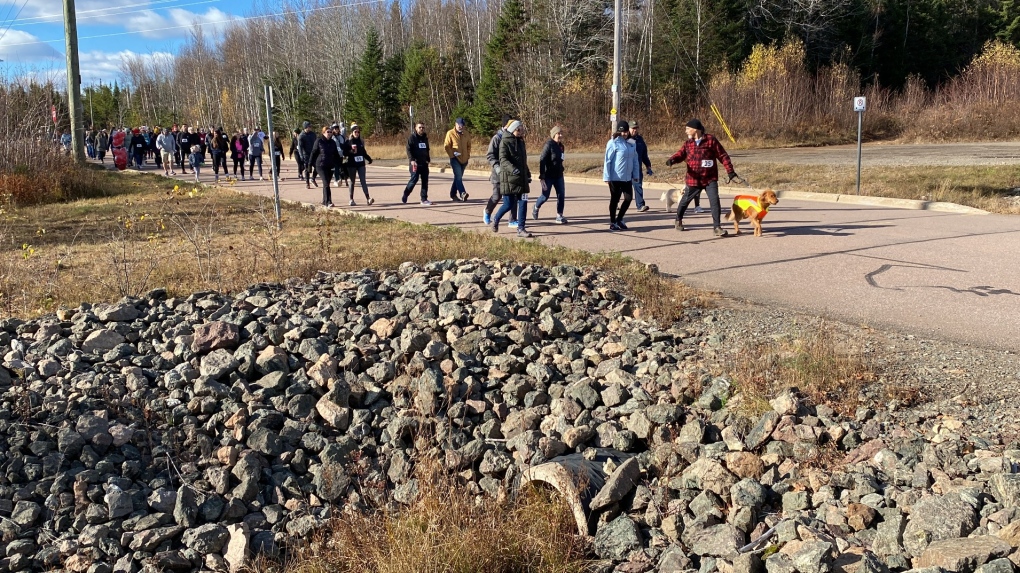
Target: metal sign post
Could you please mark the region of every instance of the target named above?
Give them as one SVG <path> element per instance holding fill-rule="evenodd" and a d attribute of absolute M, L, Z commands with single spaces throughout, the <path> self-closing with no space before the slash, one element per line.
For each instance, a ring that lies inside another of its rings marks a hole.
<path fill-rule="evenodd" d="M 863 114 L 866 109 L 866 97 L 854 97 L 854 110 L 858 115 L 858 127 L 857 150 L 857 195 L 860 196 L 861 184 L 862 145 L 862 136 Z"/>
<path fill-rule="evenodd" d="M 273 97 L 272 87 L 265 85 L 264 88 L 266 103 L 267 115 L 267 124 L 270 154 L 271 168 L 273 177 L 275 212 L 278 230 L 282 229 L 281 214 L 279 179 L 279 174 L 276 165 L 275 157 L 276 151 L 274 143 L 272 119 Z M 280 150 L 281 156 L 281 168 L 282 166 L 282 150 Z"/>

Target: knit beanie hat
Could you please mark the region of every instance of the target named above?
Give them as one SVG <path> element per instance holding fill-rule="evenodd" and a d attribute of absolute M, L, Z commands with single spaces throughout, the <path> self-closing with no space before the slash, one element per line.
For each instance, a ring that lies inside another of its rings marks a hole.
<path fill-rule="evenodd" d="M 512 133 L 522 126 L 522 122 L 519 120 L 512 120 L 506 128 L 509 133 Z"/>
<path fill-rule="evenodd" d="M 562 132 L 562 130 L 560 126 L 554 126 L 550 131 L 550 136 L 551 138 Z"/>
<path fill-rule="evenodd" d="M 702 132 L 703 134 L 706 131 L 702 123 L 697 119 L 691 119 L 686 125 L 686 127 L 692 128 Z"/>
<path fill-rule="evenodd" d="M 630 128 L 628 122 L 622 120 L 618 122 L 617 127 L 617 132 L 624 132 L 629 131 Z"/>

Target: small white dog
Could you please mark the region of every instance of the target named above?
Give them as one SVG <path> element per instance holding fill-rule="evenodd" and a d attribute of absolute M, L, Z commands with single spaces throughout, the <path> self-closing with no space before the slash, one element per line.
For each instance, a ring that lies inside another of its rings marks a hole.
<path fill-rule="evenodd" d="M 683 193 L 681 189 L 671 188 L 662 192 L 660 199 L 666 206 L 666 210 L 670 212 L 673 211 L 673 206 L 677 204 Z"/>

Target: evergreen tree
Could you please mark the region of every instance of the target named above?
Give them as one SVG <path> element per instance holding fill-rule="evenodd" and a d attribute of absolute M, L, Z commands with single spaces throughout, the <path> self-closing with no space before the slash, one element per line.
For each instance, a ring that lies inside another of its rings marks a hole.
<path fill-rule="evenodd" d="M 1005 42 L 1020 48 L 1020 1 L 1016 0 L 1003 0 L 999 12 L 997 38 Z"/>
<path fill-rule="evenodd" d="M 512 65 L 522 47 L 526 25 L 526 14 L 521 0 L 506 0 L 503 4 L 497 26 L 486 47 L 480 79 L 475 91 L 473 104 L 468 119 L 476 129 L 486 132 L 497 127 L 499 117 L 504 113 L 515 113 L 519 111 L 511 109 L 511 103 L 507 95 L 512 86 L 507 86 L 505 80 L 505 70 Z"/>
<path fill-rule="evenodd" d="M 344 110 L 345 120 L 360 123 L 364 137 L 369 137 L 376 127 L 383 114 L 384 96 L 383 76 L 380 72 L 383 67 L 383 55 L 378 32 L 375 27 L 370 27 L 366 35 L 364 51 L 356 66 L 348 86 L 348 97 Z"/>
<path fill-rule="evenodd" d="M 401 82 L 404 66 L 404 54 L 398 52 L 386 60 L 382 73 L 382 78 L 380 90 L 380 104 L 379 123 L 384 132 L 392 133 L 400 131 L 404 125 L 404 109 L 401 104 L 400 93 Z"/>

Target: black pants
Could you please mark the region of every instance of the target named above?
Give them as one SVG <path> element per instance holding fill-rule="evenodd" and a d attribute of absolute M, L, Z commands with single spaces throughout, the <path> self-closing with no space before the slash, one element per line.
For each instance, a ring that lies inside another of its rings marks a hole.
<path fill-rule="evenodd" d="M 610 203 L 609 207 L 610 223 L 614 224 L 622 221 L 632 201 L 633 191 L 633 183 L 630 181 L 611 181 L 608 182 L 610 190 Z M 620 203 L 622 197 L 622 205 Z"/>
<path fill-rule="evenodd" d="M 298 171 L 298 176 L 299 180 L 305 177 L 305 163 L 299 154 L 297 157 L 296 155 L 296 160 Z"/>
<path fill-rule="evenodd" d="M 420 178 L 421 184 L 420 197 L 422 201 L 426 201 L 428 197 L 429 168 L 427 163 L 416 163 L 415 168 L 409 166 L 410 178 L 403 193 L 404 202 L 410 195 Z"/>
<path fill-rule="evenodd" d="M 226 153 L 222 151 L 217 151 L 215 150 L 211 152 L 213 163 L 213 167 L 214 175 L 218 175 L 220 166 L 222 166 L 223 174 L 225 176 L 229 175 L 227 168 L 226 157 Z"/>
<path fill-rule="evenodd" d="M 331 177 L 333 169 L 331 168 L 316 166 L 315 170 L 322 181 L 322 194 L 323 200 L 322 204 L 325 206 L 332 204 L 330 187 Z"/>
<path fill-rule="evenodd" d="M 175 159 L 182 173 L 187 173 L 186 168 L 185 160 L 187 153 L 179 150 L 175 152 Z"/>
<path fill-rule="evenodd" d="M 353 202 L 354 196 L 354 192 L 357 178 L 360 178 L 360 184 L 366 199 L 370 198 L 369 192 L 365 178 L 366 172 L 366 168 L 364 163 L 348 165 L 347 170 L 350 182 L 348 182 L 350 198 Z"/>
<path fill-rule="evenodd" d="M 702 187 L 686 186 L 684 195 L 678 204 L 677 213 L 677 220 L 682 221 L 684 215 L 691 201 L 695 201 L 702 191 L 706 191 L 709 199 L 712 218 L 714 227 L 721 227 L 721 207 L 718 189 L 718 181 L 713 181 Z"/>
<path fill-rule="evenodd" d="M 306 164 L 304 174 L 306 185 L 316 180 L 320 171 L 314 166 L 310 164 Z M 330 173 L 333 170 L 329 170 Z"/>
<path fill-rule="evenodd" d="M 243 180 L 245 177 L 245 160 L 244 156 L 241 156 L 233 158 L 233 174 L 236 178 L 238 174 L 238 169 L 240 166 L 240 175 Z"/>
<path fill-rule="evenodd" d="M 278 154 L 273 156 L 273 167 L 276 177 L 281 178 L 281 172 L 282 154 Z"/>

